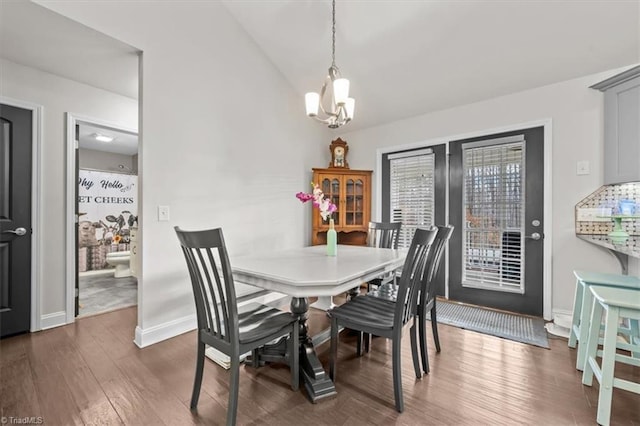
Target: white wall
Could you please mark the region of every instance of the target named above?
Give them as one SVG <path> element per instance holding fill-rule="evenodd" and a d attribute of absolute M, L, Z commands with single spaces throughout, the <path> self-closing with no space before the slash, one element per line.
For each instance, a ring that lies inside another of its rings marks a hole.
<path fill-rule="evenodd" d="M 42 316 L 51 315 L 65 311 L 65 252 L 63 248 L 65 239 L 66 161 L 66 111 L 119 124 L 129 128 L 137 128 L 137 101 L 37 70 L 0 59 L 0 95 L 19 100 L 33 103 L 43 106 L 42 168 L 40 209 L 42 218 L 40 263 L 41 291 L 40 295 Z"/>
<path fill-rule="evenodd" d="M 139 284 L 142 296 L 138 311 L 137 343 L 144 345 L 194 327 L 194 304 L 185 264 L 173 228 L 176 224 L 186 229 L 223 227 L 231 257 L 259 250 L 300 246 L 310 241 L 310 206 L 301 206 L 294 193 L 307 189 L 311 176 L 310 169 L 328 163 L 328 134 L 304 115 L 303 97 L 294 91 L 222 5 L 216 2 L 41 2 L 45 6 L 142 50 L 142 105 L 139 174 L 143 191 L 140 218 L 142 245 L 142 278 Z M 170 222 L 157 222 L 157 205 L 170 205 Z"/>
<path fill-rule="evenodd" d="M 124 173 L 129 173 L 129 170 L 120 169 L 118 166 L 123 165 L 129 168 L 133 173 L 137 173 L 137 156 L 133 156 L 108 152 L 89 149 L 80 148 L 78 153 L 79 167 L 98 170 L 109 171 Z"/>
<path fill-rule="evenodd" d="M 589 269 L 619 273 L 620 269 L 616 260 L 602 249 L 579 240 L 575 236 L 574 223 L 574 207 L 576 203 L 603 184 L 603 94 L 587 87 L 614 74 L 617 71 L 610 71 L 459 107 L 403 120 L 377 127 L 345 134 L 344 138 L 358 155 L 350 158 L 350 165 L 355 168 L 374 168 L 376 164 L 376 149 L 414 143 L 509 126 L 551 118 L 553 131 L 552 165 L 553 185 L 552 193 L 553 221 L 546 226 L 553 233 L 552 263 L 552 308 L 554 312 L 571 310 L 575 281 L 571 271 L 575 269 Z M 584 176 L 576 176 L 576 163 L 580 160 L 588 160 L 591 165 L 591 174 Z"/>

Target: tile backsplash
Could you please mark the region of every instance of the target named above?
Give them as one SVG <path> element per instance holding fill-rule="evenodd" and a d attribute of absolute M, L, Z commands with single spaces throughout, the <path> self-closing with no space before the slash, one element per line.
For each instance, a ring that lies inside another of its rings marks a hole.
<path fill-rule="evenodd" d="M 596 217 L 601 214 L 604 216 L 612 214 L 620 214 L 620 200 L 628 200 L 635 203 L 635 215 L 640 215 L 640 182 L 633 182 L 621 184 L 603 186 L 576 204 L 575 211 L 575 230 L 576 234 L 607 234 L 613 230 L 613 221 L 606 218 Z M 640 218 L 630 218 L 622 220 L 622 228 L 630 235 L 640 235 Z"/>

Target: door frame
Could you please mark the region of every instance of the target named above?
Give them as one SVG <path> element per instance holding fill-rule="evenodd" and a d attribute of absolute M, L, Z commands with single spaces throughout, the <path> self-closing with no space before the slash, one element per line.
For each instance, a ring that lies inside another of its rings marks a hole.
<path fill-rule="evenodd" d="M 41 154 L 43 109 L 42 105 L 3 96 L 0 96 L 0 103 L 20 108 L 31 111 L 32 125 L 32 164 L 31 177 L 32 181 L 31 192 L 31 294 L 30 321 L 30 332 L 40 331 L 41 327 L 41 300 L 40 293 L 41 283 L 40 276 L 41 240 L 40 236 L 41 220 L 40 208 L 42 195 L 41 168 L 42 161 Z"/>
<path fill-rule="evenodd" d="M 75 129 L 76 125 L 81 123 L 109 128 L 120 131 L 138 134 L 140 141 L 140 136 L 137 128 L 132 128 L 119 124 L 74 113 L 66 112 L 66 179 L 65 224 L 66 246 L 65 251 L 66 265 L 65 280 L 66 284 L 65 301 L 66 323 L 73 323 L 75 319 L 75 276 L 77 272 L 75 253 L 77 249 L 77 243 L 75 233 L 76 222 L 75 213 L 75 198 L 77 193 L 76 168 L 76 148 Z M 138 305 L 141 300 L 141 291 L 138 287 Z M 139 200 L 141 192 L 140 184 L 138 190 Z M 138 149 L 138 156 L 140 152 L 140 143 Z M 138 208 L 140 212 L 140 202 Z"/>
<path fill-rule="evenodd" d="M 552 319 L 552 215 L 552 118 L 547 118 L 538 120 L 508 125 L 504 126 L 435 138 L 417 142 L 380 148 L 376 152 L 375 179 L 375 220 L 379 220 L 382 216 L 382 178 L 381 174 L 383 154 L 404 150 L 425 148 L 434 145 L 445 144 L 447 157 L 446 166 L 447 179 L 446 184 L 446 202 L 445 213 L 446 221 L 449 222 L 449 168 L 450 142 L 463 139 L 468 139 L 535 127 L 543 127 L 544 143 L 544 204 L 543 223 L 545 224 L 543 246 L 543 317 L 546 321 Z M 449 297 L 449 252 L 448 247 L 445 253 L 445 297 Z"/>

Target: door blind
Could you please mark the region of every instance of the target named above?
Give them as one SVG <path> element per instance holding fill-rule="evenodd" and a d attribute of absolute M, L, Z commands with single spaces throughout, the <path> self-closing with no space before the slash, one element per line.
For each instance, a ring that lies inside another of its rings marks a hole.
<path fill-rule="evenodd" d="M 523 253 L 524 191 L 524 140 L 514 143 L 463 148 L 463 171 L 464 175 L 463 198 L 464 217 L 463 236 L 463 263 L 462 280 L 463 286 L 524 293 L 523 267 L 524 263 Z"/>
<path fill-rule="evenodd" d="M 399 236 L 399 248 L 409 248 L 416 228 L 428 228 L 434 224 L 434 178 L 435 156 L 430 149 L 407 153 L 394 154 L 389 156 L 390 168 L 390 217 L 393 222 L 402 222 L 402 227 Z"/>

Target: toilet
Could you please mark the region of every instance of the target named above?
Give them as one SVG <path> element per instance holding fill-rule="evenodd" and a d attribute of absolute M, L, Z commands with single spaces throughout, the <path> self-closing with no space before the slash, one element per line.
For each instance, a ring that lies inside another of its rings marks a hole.
<path fill-rule="evenodd" d="M 132 276 L 130 268 L 130 251 L 120 251 L 118 252 L 112 252 L 107 254 L 106 258 L 106 262 L 110 265 L 115 266 L 114 277 L 117 278 L 128 277 Z"/>

